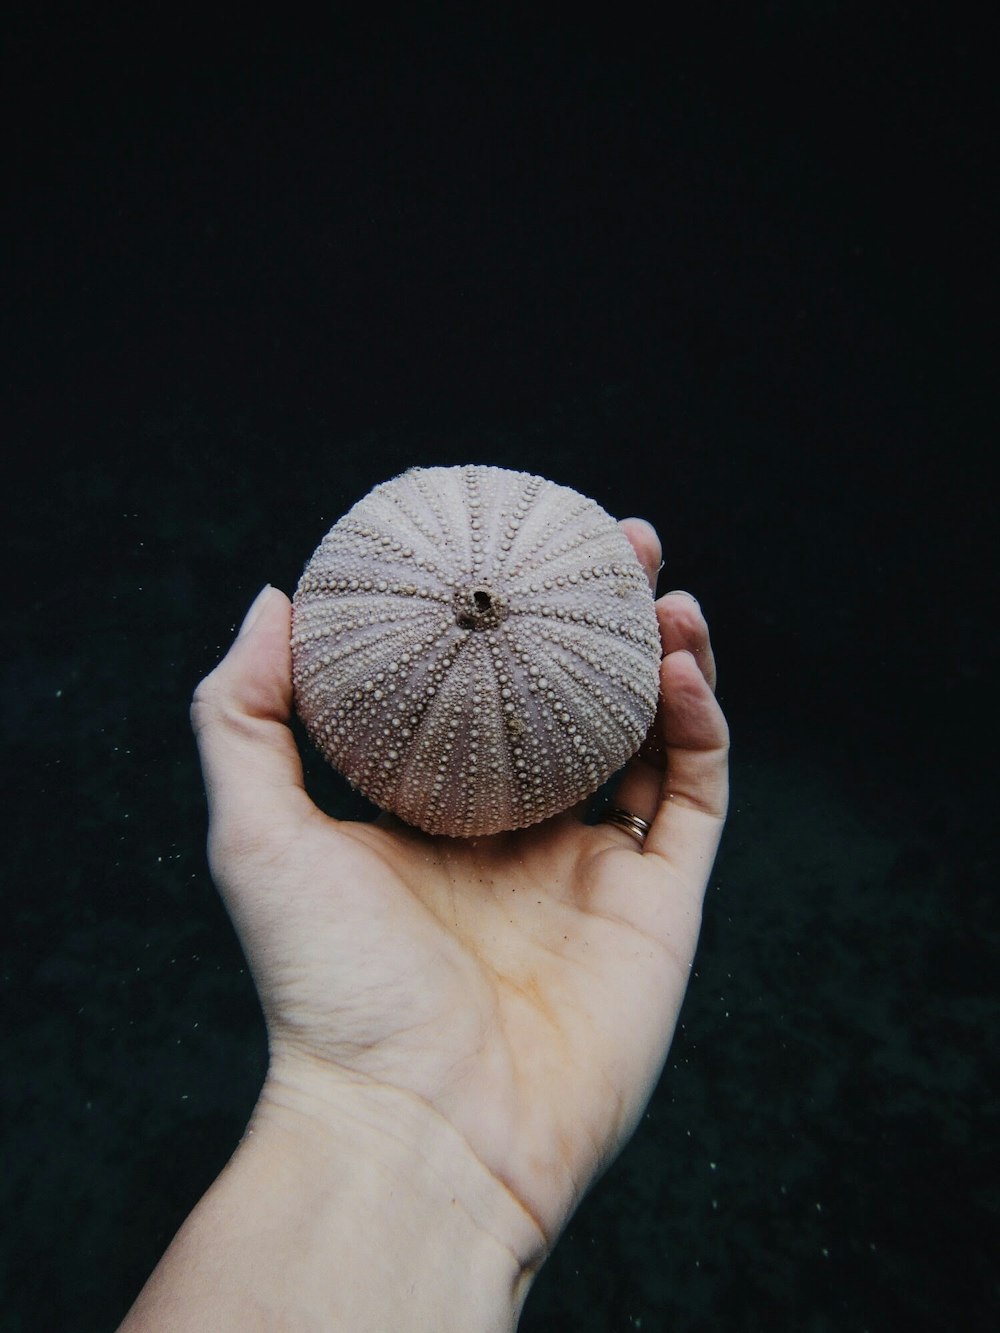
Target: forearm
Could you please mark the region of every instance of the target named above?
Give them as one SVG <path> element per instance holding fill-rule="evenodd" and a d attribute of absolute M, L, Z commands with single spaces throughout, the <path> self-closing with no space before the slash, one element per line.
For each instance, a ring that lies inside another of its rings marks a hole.
<path fill-rule="evenodd" d="M 234 1158 L 185 1222 L 123 1324 L 121 1333 L 169 1329 L 171 1333 L 237 1330 L 349 1330 L 354 1333 L 432 1330 L 436 1333 L 507 1333 L 516 1327 L 521 1305 L 542 1251 L 541 1237 L 518 1203 L 470 1154 L 463 1140 L 423 1106 L 401 1097 L 389 1120 L 381 1093 L 374 1112 L 365 1091 L 354 1104 L 348 1097 L 335 1120 L 318 1121 L 296 1092 L 271 1086 Z"/>

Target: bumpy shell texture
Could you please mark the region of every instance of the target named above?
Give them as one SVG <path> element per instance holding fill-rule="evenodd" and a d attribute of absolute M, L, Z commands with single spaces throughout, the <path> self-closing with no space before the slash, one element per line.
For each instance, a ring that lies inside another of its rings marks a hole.
<path fill-rule="evenodd" d="M 485 466 L 415 468 L 375 488 L 334 525 L 307 564 L 293 600 L 292 658 L 295 705 L 314 744 L 372 802 L 430 833 L 469 837 L 530 826 L 586 798 L 638 750 L 656 713 L 660 646 L 652 594 L 633 549 L 612 518 L 593 500 L 535 475 Z"/>

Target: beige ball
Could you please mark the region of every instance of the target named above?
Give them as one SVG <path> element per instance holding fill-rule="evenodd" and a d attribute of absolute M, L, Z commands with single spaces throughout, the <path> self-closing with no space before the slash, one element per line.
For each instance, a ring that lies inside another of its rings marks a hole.
<path fill-rule="evenodd" d="M 293 599 L 292 657 L 295 706 L 312 740 L 329 761 L 375 804 L 430 833 L 467 837 L 526 827 L 554 815 L 591 794 L 638 750 L 653 719 L 658 695 L 660 644 L 653 600 L 645 573 L 618 524 L 594 501 L 539 476 L 487 466 L 415 468 L 373 489 L 330 529 L 304 570 Z"/>

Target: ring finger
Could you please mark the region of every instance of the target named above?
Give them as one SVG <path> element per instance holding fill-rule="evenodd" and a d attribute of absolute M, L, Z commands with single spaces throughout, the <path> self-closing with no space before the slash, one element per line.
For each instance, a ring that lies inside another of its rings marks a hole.
<path fill-rule="evenodd" d="M 657 599 L 656 608 L 664 657 L 683 649 L 693 655 L 707 682 L 715 690 L 716 667 L 707 624 L 696 599 L 689 593 L 677 590 Z M 614 806 L 650 824 L 658 810 L 666 760 L 661 724 L 662 702 L 649 736 L 640 751 L 627 765 L 615 794 Z M 639 845 L 635 837 L 624 829 L 606 824 L 608 832 L 624 844 Z"/>

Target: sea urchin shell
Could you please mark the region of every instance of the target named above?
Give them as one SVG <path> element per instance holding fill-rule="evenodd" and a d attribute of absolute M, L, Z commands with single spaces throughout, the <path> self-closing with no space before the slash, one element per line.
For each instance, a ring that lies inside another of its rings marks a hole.
<path fill-rule="evenodd" d="M 292 659 L 295 705 L 313 741 L 331 763 L 376 804 L 431 833 L 470 837 L 527 826 L 560 812 L 590 794 L 639 749 L 656 710 L 660 647 L 653 601 L 644 571 L 618 525 L 595 501 L 538 476 L 486 466 L 415 468 L 375 488 L 332 527 L 305 568 L 293 601 Z"/>

